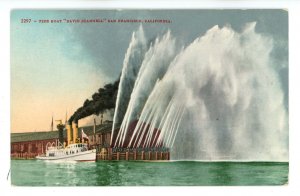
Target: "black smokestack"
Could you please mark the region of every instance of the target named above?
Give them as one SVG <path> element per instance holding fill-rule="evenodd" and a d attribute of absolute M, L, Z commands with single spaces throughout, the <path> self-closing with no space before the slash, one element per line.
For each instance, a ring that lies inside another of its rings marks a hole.
<path fill-rule="evenodd" d="M 74 122 L 72 121 L 78 122 L 78 120 L 91 115 L 93 114 L 97 115 L 111 109 L 115 108 L 115 104 L 117 96 L 118 88 L 120 79 L 118 79 L 118 80 L 112 83 L 106 84 L 103 88 L 99 88 L 98 92 L 94 93 L 91 100 L 87 99 L 84 102 L 82 107 L 78 108 L 68 121 L 70 123 Z"/>

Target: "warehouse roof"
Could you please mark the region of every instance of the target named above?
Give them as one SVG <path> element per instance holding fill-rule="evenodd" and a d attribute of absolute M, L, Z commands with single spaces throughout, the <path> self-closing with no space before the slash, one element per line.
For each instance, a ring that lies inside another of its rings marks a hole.
<path fill-rule="evenodd" d="M 17 133 L 11 133 L 11 142 L 22 142 L 27 141 L 44 140 L 58 138 L 58 131 L 56 130 L 54 131 L 41 132 L 37 132 Z M 106 123 L 101 125 L 96 125 L 96 133 L 104 133 L 111 132 L 112 126 L 112 124 L 110 123 Z M 78 128 L 79 136 L 81 135 L 81 131 L 83 128 L 83 130 L 88 136 L 93 134 L 93 126 L 83 126 L 85 127 L 80 127 Z M 66 130 L 64 130 L 64 138 L 66 138 Z"/>

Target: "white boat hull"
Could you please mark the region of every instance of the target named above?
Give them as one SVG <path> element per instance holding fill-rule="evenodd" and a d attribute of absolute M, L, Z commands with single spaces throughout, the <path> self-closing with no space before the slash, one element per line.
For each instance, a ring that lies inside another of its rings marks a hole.
<path fill-rule="evenodd" d="M 71 161 L 96 161 L 96 149 L 92 149 L 94 150 L 90 150 L 82 152 L 81 152 L 74 154 L 65 155 L 57 156 L 44 156 L 46 155 L 37 156 L 36 158 L 40 160 L 54 160 Z"/>

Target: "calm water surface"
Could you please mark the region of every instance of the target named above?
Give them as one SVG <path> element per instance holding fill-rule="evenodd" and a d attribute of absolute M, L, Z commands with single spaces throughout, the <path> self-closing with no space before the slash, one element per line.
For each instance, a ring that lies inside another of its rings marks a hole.
<path fill-rule="evenodd" d="M 50 162 L 38 160 L 11 160 L 11 181 L 12 185 L 23 186 L 185 186 L 214 185 L 280 185 L 287 184 L 288 180 L 288 163 L 268 162 L 252 162 L 248 163 L 238 162 L 197 162 L 189 161 L 167 162 L 129 162 L 125 161 L 97 162 Z"/>

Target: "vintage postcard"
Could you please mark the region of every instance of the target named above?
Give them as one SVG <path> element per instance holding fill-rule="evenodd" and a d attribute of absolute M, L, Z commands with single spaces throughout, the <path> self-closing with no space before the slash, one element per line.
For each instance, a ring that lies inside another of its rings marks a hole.
<path fill-rule="evenodd" d="M 288 11 L 279 9 L 169 10 L 74 10 L 16 9 L 11 12 L 11 184 L 15 186 L 166 186 L 285 185 L 289 183 L 288 70 Z"/>

